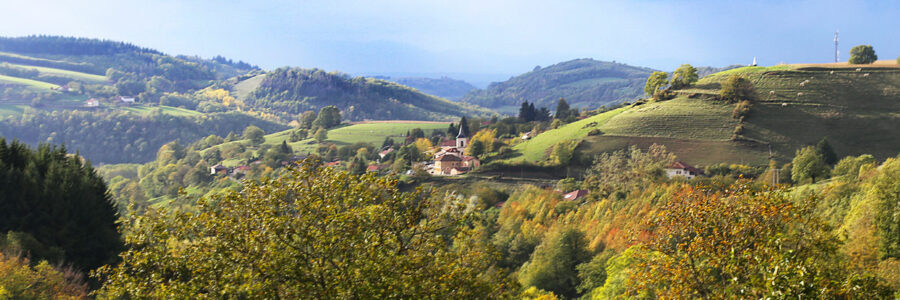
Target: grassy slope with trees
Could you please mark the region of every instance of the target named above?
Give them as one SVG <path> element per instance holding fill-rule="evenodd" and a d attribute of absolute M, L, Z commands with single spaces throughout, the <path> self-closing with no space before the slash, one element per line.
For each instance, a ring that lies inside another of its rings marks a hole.
<path fill-rule="evenodd" d="M 537 107 L 554 107 L 558 99 L 565 98 L 572 107 L 593 109 L 605 105 L 612 105 L 637 99 L 641 96 L 641 89 L 647 77 L 653 70 L 619 63 L 598 61 L 590 59 L 577 59 L 542 68 L 537 67 L 532 71 L 512 78 L 506 81 L 489 85 L 487 89 L 474 91 L 463 97 L 462 101 L 498 110 L 502 112 L 513 113 L 520 103 L 525 101 L 534 102 Z"/>
<path fill-rule="evenodd" d="M 764 165 L 767 161 L 770 143 L 776 158 L 783 162 L 793 156 L 793 151 L 801 146 L 814 144 L 826 136 L 840 156 L 867 153 L 883 158 L 896 154 L 900 146 L 894 137 L 900 122 L 896 112 L 900 110 L 900 69 L 895 65 L 881 64 L 861 66 L 826 65 L 810 65 L 737 68 L 701 78 L 694 87 L 675 91 L 674 99 L 636 105 L 572 123 L 540 135 L 528 142 L 515 146 L 525 154 L 519 160 L 540 161 L 546 159 L 555 140 L 585 140 L 578 148 L 587 156 L 635 145 L 648 146 L 653 143 L 664 144 L 685 161 L 695 164 L 710 164 L 724 162 Z M 757 97 L 744 119 L 742 138 L 733 142 L 734 130 L 740 123 L 733 115 L 735 105 L 717 99 L 722 83 L 732 74 L 740 74 L 753 83 Z M 602 134 L 586 136 L 591 129 L 597 129 Z"/>

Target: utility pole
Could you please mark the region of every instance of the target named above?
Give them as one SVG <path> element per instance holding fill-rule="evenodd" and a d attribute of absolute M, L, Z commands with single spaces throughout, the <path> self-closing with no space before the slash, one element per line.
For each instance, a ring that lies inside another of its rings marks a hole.
<path fill-rule="evenodd" d="M 839 52 L 838 48 L 839 38 L 839 32 L 840 31 L 836 30 L 834 38 L 834 61 L 835 63 L 839 62 Z"/>

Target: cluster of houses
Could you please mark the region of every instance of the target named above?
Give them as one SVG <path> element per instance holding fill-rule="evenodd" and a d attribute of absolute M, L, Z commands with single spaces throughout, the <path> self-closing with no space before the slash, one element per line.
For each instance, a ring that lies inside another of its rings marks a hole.
<path fill-rule="evenodd" d="M 465 150 L 469 142 L 469 134 L 464 126 L 460 126 L 459 132 L 455 140 L 447 140 L 441 143 L 441 148 L 434 156 L 434 160 L 430 163 L 426 165 L 428 170 L 431 175 L 448 176 L 463 174 L 468 172 L 480 166 L 480 162 L 476 157 L 465 155 Z"/>
<path fill-rule="evenodd" d="M 133 97 L 122 96 L 118 96 L 114 98 L 113 103 L 119 105 L 128 106 L 133 105 L 137 100 Z M 85 102 L 84 106 L 91 108 L 100 106 L 100 100 L 96 98 L 91 98 Z"/>

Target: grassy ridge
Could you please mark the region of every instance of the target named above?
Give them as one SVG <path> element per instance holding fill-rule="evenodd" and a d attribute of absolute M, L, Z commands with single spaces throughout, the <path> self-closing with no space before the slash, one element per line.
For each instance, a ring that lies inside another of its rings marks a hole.
<path fill-rule="evenodd" d="M 693 88 L 678 91 L 675 99 L 625 108 L 600 115 L 545 132 L 531 140 L 514 148 L 524 155 L 515 159 L 536 162 L 546 160 L 550 148 L 557 142 L 570 139 L 585 140 L 578 148 L 586 155 L 626 148 L 630 145 L 647 146 L 653 143 L 663 144 L 685 161 L 695 164 L 709 164 L 723 162 L 762 165 L 768 160 L 770 147 L 775 158 L 783 162 L 791 160 L 797 148 L 813 144 L 826 136 L 840 156 L 868 153 L 882 159 L 894 155 L 900 150 L 900 139 L 896 138 L 900 122 L 900 67 L 885 64 L 869 66 L 819 64 L 821 65 L 782 65 L 770 67 L 742 67 L 703 77 Z M 734 128 L 739 124 L 731 115 L 734 105 L 714 100 L 722 83 L 732 74 L 739 74 L 751 80 L 756 88 L 757 98 L 744 123 L 744 141 L 731 141 Z M 586 132 L 595 127 L 604 134 L 585 138 Z M 592 121 L 597 123 L 591 128 L 583 127 Z"/>

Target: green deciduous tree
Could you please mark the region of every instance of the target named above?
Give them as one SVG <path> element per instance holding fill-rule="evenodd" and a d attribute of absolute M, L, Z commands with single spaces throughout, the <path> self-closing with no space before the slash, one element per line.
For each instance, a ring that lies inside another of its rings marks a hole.
<path fill-rule="evenodd" d="M 869 196 L 874 197 L 876 200 L 877 211 L 875 219 L 875 223 L 878 229 L 879 237 L 879 246 L 882 257 L 900 258 L 900 156 L 888 159 L 880 168 L 878 176 L 873 180 L 873 184 Z"/>
<path fill-rule="evenodd" d="M 654 71 L 648 78 L 644 87 L 644 91 L 648 96 L 652 96 L 657 93 L 660 89 L 669 84 L 668 79 L 668 75 L 666 72 Z"/>
<path fill-rule="evenodd" d="M 316 118 L 313 122 L 313 126 L 329 128 L 339 125 L 341 122 L 341 114 L 339 109 L 333 105 L 329 105 L 321 108 Z"/>
<path fill-rule="evenodd" d="M 327 131 L 325 128 L 321 128 L 321 126 L 315 133 L 314 137 L 316 141 L 320 142 L 320 143 L 325 141 L 326 139 L 327 141 Z"/>
<path fill-rule="evenodd" d="M 756 100 L 756 93 L 752 83 L 749 80 L 738 74 L 734 74 L 729 77 L 722 85 L 719 96 L 723 99 L 730 102 L 737 102 L 743 100 Z"/>
<path fill-rule="evenodd" d="M 245 128 L 242 135 L 243 139 L 249 140 L 252 144 L 257 145 L 261 144 L 265 142 L 265 132 L 258 127 L 251 125 Z"/>
<path fill-rule="evenodd" d="M 526 287 L 534 286 L 540 289 L 550 291 L 557 295 L 573 298 L 578 295 L 576 288 L 580 282 L 576 266 L 590 260 L 591 256 L 587 249 L 587 242 L 583 233 L 574 229 L 566 229 L 552 236 L 546 237 L 541 245 L 537 247 L 530 261 L 522 267 L 519 276 L 520 283 Z"/>
<path fill-rule="evenodd" d="M 468 154 L 477 157 L 485 153 L 485 147 L 484 143 L 480 140 L 474 140 L 469 146 L 467 150 Z"/>
<path fill-rule="evenodd" d="M 872 46 L 870 45 L 860 45 L 853 47 L 850 51 L 850 58 L 848 62 L 851 64 L 870 64 L 875 62 L 878 58 Z"/>
<path fill-rule="evenodd" d="M 682 64 L 679 68 L 675 70 L 672 80 L 672 87 L 678 89 L 688 87 L 695 83 L 699 78 L 696 67 L 695 68 L 689 64 Z"/>
<path fill-rule="evenodd" d="M 792 180 L 799 183 L 808 179 L 815 183 L 817 179 L 825 179 L 829 174 L 829 168 L 825 161 L 824 156 L 811 146 L 807 146 L 797 151 L 795 157 L 792 161 Z"/>
<path fill-rule="evenodd" d="M 331 298 L 382 299 L 405 298 L 486 299 L 504 297 L 513 290 L 500 271 L 492 267 L 493 252 L 476 239 L 468 238 L 476 234 L 456 224 L 465 214 L 451 199 L 431 195 L 422 191 L 400 192 L 394 180 L 369 174 L 360 176 L 329 168 L 319 168 L 308 162 L 279 178 L 267 179 L 259 183 L 247 182 L 240 192 L 230 192 L 199 201 L 195 213 L 183 212 L 150 211 L 128 223 L 127 251 L 123 253 L 121 264 L 101 269 L 95 274 L 105 282 L 99 292 L 100 297 L 121 298 L 143 297 L 164 298 L 174 295 L 187 298 Z"/>

